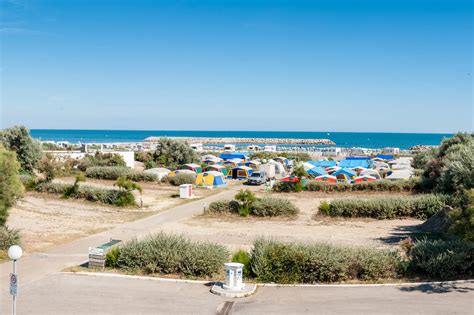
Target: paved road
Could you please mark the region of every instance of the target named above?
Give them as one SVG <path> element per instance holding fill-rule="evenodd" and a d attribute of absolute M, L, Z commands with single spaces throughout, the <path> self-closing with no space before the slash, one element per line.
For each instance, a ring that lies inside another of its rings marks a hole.
<path fill-rule="evenodd" d="M 34 282 L 22 291 L 18 301 L 18 314 L 472 314 L 474 297 L 474 282 L 440 286 L 435 285 L 384 287 L 265 287 L 259 288 L 256 294 L 247 298 L 230 300 L 213 295 L 209 291 L 209 287 L 200 284 L 174 283 L 146 280 L 115 278 L 107 278 L 69 274 L 54 274 L 40 281 Z M 9 312 L 9 306 L 1 305 L 0 314 Z"/>
<path fill-rule="evenodd" d="M 162 224 L 177 221 L 191 217 L 202 212 L 204 201 L 208 204 L 214 200 L 223 199 L 232 199 L 236 192 L 241 187 L 230 187 L 229 189 L 208 197 L 179 206 L 149 217 L 136 221 L 125 223 L 111 230 L 100 233 L 65 244 L 57 247 L 44 253 L 38 253 L 27 255 L 20 260 L 18 264 L 18 269 L 22 286 L 28 285 L 30 282 L 38 280 L 46 276 L 60 271 L 67 267 L 78 265 L 88 260 L 88 248 L 101 244 L 107 241 L 111 238 L 124 240 L 128 240 L 134 237 L 138 237 L 159 231 Z M 8 284 L 9 274 L 11 271 L 11 262 L 0 264 L 0 284 Z M 1 285 L 0 290 L 0 302 L 8 296 L 7 288 L 5 285 Z"/>

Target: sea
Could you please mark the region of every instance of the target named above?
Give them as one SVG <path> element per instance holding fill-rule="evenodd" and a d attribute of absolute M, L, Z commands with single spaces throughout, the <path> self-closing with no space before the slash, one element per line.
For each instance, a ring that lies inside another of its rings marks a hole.
<path fill-rule="evenodd" d="M 335 142 L 337 147 L 343 147 L 348 148 L 357 147 L 370 148 L 397 147 L 403 149 L 407 149 L 416 145 L 439 145 L 443 138 L 452 137 L 452 134 L 410 133 L 386 133 L 364 132 L 304 132 L 282 131 L 188 131 L 166 130 L 89 130 L 31 129 L 30 132 L 34 138 L 44 141 L 67 141 L 73 143 L 81 142 L 86 143 L 138 142 L 150 136 L 187 137 L 196 137 L 217 138 L 226 137 L 249 138 L 287 138 L 310 139 L 329 139 Z"/>

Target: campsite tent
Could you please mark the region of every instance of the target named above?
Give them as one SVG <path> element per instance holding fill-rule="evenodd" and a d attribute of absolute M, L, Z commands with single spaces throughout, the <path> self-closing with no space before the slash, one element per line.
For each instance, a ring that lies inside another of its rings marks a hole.
<path fill-rule="evenodd" d="M 322 175 L 315 178 L 315 181 L 323 182 L 336 183 L 337 183 L 337 178 L 334 176 L 333 176 L 326 174 L 327 175 Z"/>
<path fill-rule="evenodd" d="M 195 184 L 199 186 L 210 187 L 215 187 L 213 188 L 225 186 L 226 184 L 225 178 L 223 173 L 215 171 L 210 171 L 198 174 Z"/>
<path fill-rule="evenodd" d="M 289 160 L 287 158 L 283 157 L 276 157 L 274 158 L 273 159 L 273 160 L 280 163 L 286 167 L 289 165 Z"/>
<path fill-rule="evenodd" d="M 152 168 L 144 171 L 144 173 L 155 174 L 158 178 L 158 180 L 160 180 L 164 177 L 168 175 L 171 171 L 169 169 L 163 168 Z"/>
<path fill-rule="evenodd" d="M 245 163 L 245 166 L 247 166 L 255 170 L 258 170 L 260 165 L 261 165 L 261 162 L 257 160 L 251 160 L 253 161 L 249 161 Z"/>
<path fill-rule="evenodd" d="M 212 164 L 214 165 L 209 165 L 202 170 L 206 172 L 213 171 L 215 171 L 223 173 L 226 177 L 228 173 L 228 169 L 224 166 L 219 164 Z"/>
<path fill-rule="evenodd" d="M 308 175 L 317 176 L 315 177 L 327 174 L 326 170 L 324 168 L 320 167 L 314 167 L 311 169 L 307 170 Z"/>
<path fill-rule="evenodd" d="M 367 168 L 361 166 L 357 166 L 351 169 L 356 172 L 358 174 L 359 174 L 365 170 L 367 170 Z"/>
<path fill-rule="evenodd" d="M 187 163 L 189 164 L 185 164 L 178 167 L 179 170 L 189 170 L 193 171 L 197 173 L 201 173 L 202 171 L 202 169 L 200 165 L 191 163 Z"/>
<path fill-rule="evenodd" d="M 346 168 L 342 168 L 342 169 L 335 171 L 335 172 L 331 174 L 336 177 L 338 181 L 345 182 L 350 182 L 350 181 L 356 174 L 353 170 Z"/>
<path fill-rule="evenodd" d="M 229 178 L 243 180 L 241 179 L 246 179 L 252 174 L 253 170 L 252 168 L 245 166 L 238 166 L 229 170 L 227 177 Z"/>
<path fill-rule="evenodd" d="M 328 167 L 332 167 L 337 165 L 337 162 L 332 160 L 316 160 L 312 161 L 309 161 L 307 162 L 315 166 L 320 167 L 326 168 Z"/>
<path fill-rule="evenodd" d="M 239 166 L 242 166 L 244 162 L 244 160 L 239 158 L 232 158 L 234 159 L 225 160 L 223 163 L 224 166 L 232 168 Z"/>
<path fill-rule="evenodd" d="M 381 177 L 378 171 L 371 169 L 367 169 L 369 170 L 365 170 L 360 173 L 361 176 L 365 176 L 367 175 L 373 177 L 377 179 L 380 179 Z"/>
<path fill-rule="evenodd" d="M 300 179 L 296 176 L 289 176 L 287 177 L 281 178 L 280 181 L 294 183 L 300 182 Z"/>
<path fill-rule="evenodd" d="M 372 161 L 366 157 L 362 158 L 353 158 L 349 157 L 345 159 L 340 161 L 338 165 L 342 168 L 350 168 L 359 167 L 370 168 L 372 165 Z"/>
<path fill-rule="evenodd" d="M 202 159 L 202 162 L 207 165 L 218 164 L 220 164 L 223 160 L 221 158 L 210 155 L 206 156 L 208 157 Z"/>
<path fill-rule="evenodd" d="M 275 174 L 279 177 L 284 177 L 286 175 L 286 171 L 285 167 L 281 163 L 274 160 L 269 160 L 268 163 L 270 164 L 274 164 L 275 166 Z"/>
<path fill-rule="evenodd" d="M 390 175 L 385 178 L 388 180 L 405 180 L 411 178 L 413 175 L 413 171 L 408 169 L 404 169 L 402 170 L 397 170 L 393 171 Z"/>
<path fill-rule="evenodd" d="M 342 168 L 338 166 L 333 166 L 331 167 L 327 167 L 325 170 L 330 174 L 334 173 L 334 172 L 339 170 Z"/>
<path fill-rule="evenodd" d="M 369 182 L 375 181 L 376 179 L 376 178 L 369 175 L 363 175 L 361 176 L 355 177 L 354 179 L 354 183 Z"/>
<path fill-rule="evenodd" d="M 235 152 L 231 153 L 224 153 L 219 156 L 221 159 L 225 160 L 229 160 L 238 158 L 239 159 L 246 160 L 248 155 L 248 153 L 246 152 Z"/>

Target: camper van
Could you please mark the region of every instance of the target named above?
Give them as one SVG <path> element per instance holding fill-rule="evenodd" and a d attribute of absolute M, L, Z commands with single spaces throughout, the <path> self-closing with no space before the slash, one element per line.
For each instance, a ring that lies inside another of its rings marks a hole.
<path fill-rule="evenodd" d="M 265 146 L 264 147 L 264 151 L 267 152 L 276 152 L 276 146 L 274 145 L 267 145 Z"/>
<path fill-rule="evenodd" d="M 235 145 L 231 144 L 225 144 L 224 147 L 224 151 L 230 152 L 234 152 L 236 148 Z"/>

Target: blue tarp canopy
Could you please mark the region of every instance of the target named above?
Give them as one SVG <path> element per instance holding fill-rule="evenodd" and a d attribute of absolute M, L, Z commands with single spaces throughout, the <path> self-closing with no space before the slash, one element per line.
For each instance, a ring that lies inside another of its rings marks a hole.
<path fill-rule="evenodd" d="M 356 172 L 350 169 L 344 168 L 341 169 L 337 171 L 332 174 L 334 176 L 336 176 L 340 174 L 344 174 L 349 177 L 352 177 L 356 175 Z"/>
<path fill-rule="evenodd" d="M 320 167 L 315 167 L 311 169 L 306 172 L 310 175 L 319 176 L 327 174 L 327 173 L 324 168 Z"/>
<path fill-rule="evenodd" d="M 336 161 L 324 160 L 316 160 L 314 161 L 309 161 L 307 162 L 317 167 L 322 167 L 324 168 L 329 167 L 336 166 L 337 162 Z"/>
<path fill-rule="evenodd" d="M 342 168 L 350 168 L 359 167 L 370 168 L 372 164 L 372 161 L 366 158 L 365 160 L 357 159 L 353 160 L 349 159 L 342 160 L 339 162 L 339 166 Z"/>
<path fill-rule="evenodd" d="M 370 159 L 366 156 L 360 157 L 351 156 L 349 156 L 344 159 L 346 160 L 368 160 Z"/>
<path fill-rule="evenodd" d="M 226 160 L 237 158 L 242 159 L 246 159 L 248 155 L 248 153 L 246 152 L 236 152 L 234 153 L 226 153 L 220 154 L 219 158 Z"/>
<path fill-rule="evenodd" d="M 385 160 L 393 160 L 394 158 L 394 156 L 392 155 L 384 155 L 380 154 L 375 157 L 377 158 Z"/>

